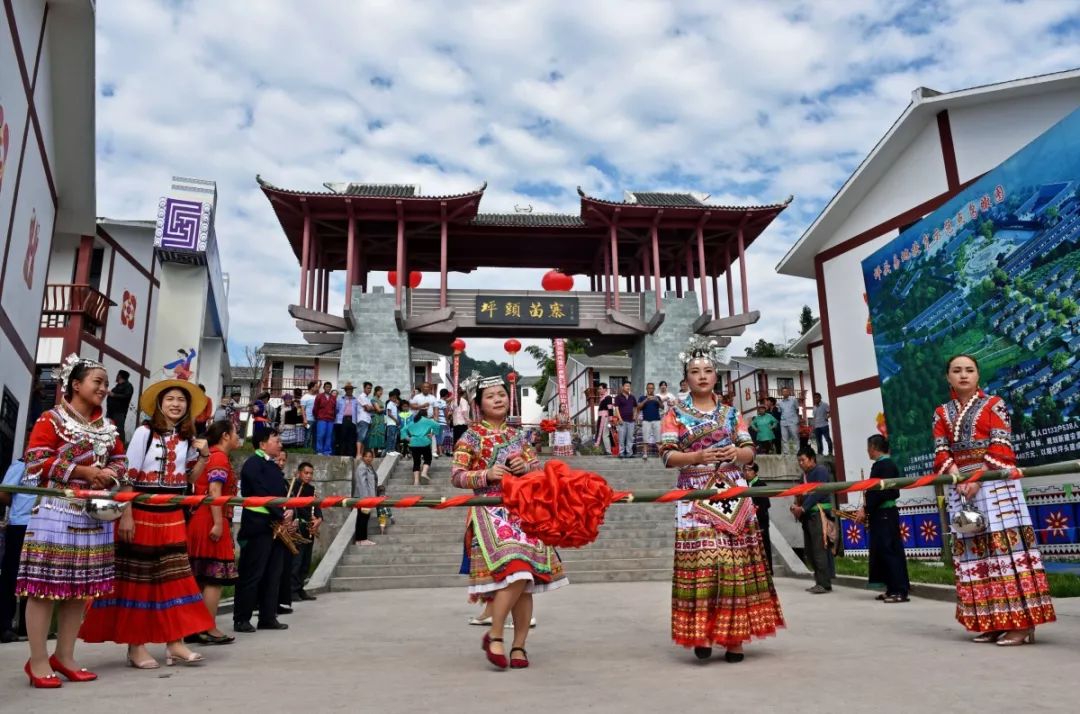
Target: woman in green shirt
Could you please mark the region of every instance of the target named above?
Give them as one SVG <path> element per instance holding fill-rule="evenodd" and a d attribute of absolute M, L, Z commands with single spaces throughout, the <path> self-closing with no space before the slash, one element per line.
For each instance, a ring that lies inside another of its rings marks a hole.
<path fill-rule="evenodd" d="M 441 429 L 438 423 L 429 417 L 427 408 L 418 410 L 415 419 L 406 423 L 401 427 L 402 437 L 407 440 L 413 460 L 413 472 L 414 486 L 420 486 L 420 478 L 426 483 L 430 483 L 428 472 L 432 459 L 432 436 L 439 434 Z"/>
<path fill-rule="evenodd" d="M 768 412 L 764 404 L 759 404 L 757 408 L 757 413 L 751 421 L 750 427 L 754 434 L 755 443 L 758 454 L 770 454 L 775 440 L 775 430 L 778 425 L 776 418 Z"/>

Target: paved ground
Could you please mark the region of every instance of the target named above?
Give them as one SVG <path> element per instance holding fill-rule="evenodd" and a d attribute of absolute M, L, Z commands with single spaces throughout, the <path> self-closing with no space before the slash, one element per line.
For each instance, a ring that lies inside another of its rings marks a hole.
<path fill-rule="evenodd" d="M 209 661 L 202 667 L 142 672 L 124 668 L 121 647 L 79 645 L 83 664 L 99 671 L 103 680 L 53 691 L 31 691 L 20 671 L 26 656 L 25 644 L 0 645 L 0 710 L 23 713 L 75 710 L 81 713 L 144 711 L 251 712 L 479 712 L 489 707 L 572 712 L 763 711 L 835 712 L 843 707 L 854 711 L 1053 712 L 1076 711 L 1075 668 L 1080 659 L 1080 601 L 1059 601 L 1059 623 L 1040 629 L 1037 645 L 1012 649 L 972 644 L 954 621 L 950 604 L 926 600 L 891 606 L 876 603 L 868 592 L 840 587 L 832 595 L 812 596 L 802 592 L 806 581 L 782 580 L 778 583 L 789 627 L 777 637 L 751 647 L 743 664 L 731 665 L 718 658 L 699 664 L 689 652 L 668 644 L 668 584 L 660 583 L 578 585 L 537 597 L 539 624 L 528 644 L 533 666 L 529 670 L 497 672 L 488 667 L 478 646 L 483 629 L 464 624 L 473 609 L 464 603 L 464 588 L 329 594 L 298 606 L 288 631 L 242 636 L 234 646 L 203 648 Z"/>

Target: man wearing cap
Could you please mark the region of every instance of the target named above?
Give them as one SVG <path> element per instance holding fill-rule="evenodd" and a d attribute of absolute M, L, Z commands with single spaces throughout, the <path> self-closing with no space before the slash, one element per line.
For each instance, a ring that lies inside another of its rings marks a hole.
<path fill-rule="evenodd" d="M 359 421 L 359 414 L 362 410 L 359 401 L 354 395 L 354 385 L 348 380 L 342 388 L 345 393 L 337 398 L 334 434 L 335 436 L 334 455 L 355 457 L 355 446 L 358 436 L 357 422 Z"/>
<path fill-rule="evenodd" d="M 128 411 L 133 395 L 133 386 L 130 382 L 130 373 L 125 370 L 118 370 L 116 377 L 116 383 L 109 391 L 106 402 L 106 417 L 116 425 L 121 441 L 127 446 L 126 426 Z"/>

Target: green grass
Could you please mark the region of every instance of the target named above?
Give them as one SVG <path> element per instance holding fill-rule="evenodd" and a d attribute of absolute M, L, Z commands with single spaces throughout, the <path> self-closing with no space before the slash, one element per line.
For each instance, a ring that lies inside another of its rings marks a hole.
<path fill-rule="evenodd" d="M 955 584 L 953 572 L 945 567 L 924 561 L 908 559 L 908 573 L 910 582 L 953 586 Z M 1080 597 L 1080 576 L 1064 573 L 1046 573 L 1052 596 L 1057 598 Z M 869 568 L 867 559 L 861 558 L 842 557 L 836 559 L 836 570 L 838 574 L 862 577 L 867 577 Z"/>

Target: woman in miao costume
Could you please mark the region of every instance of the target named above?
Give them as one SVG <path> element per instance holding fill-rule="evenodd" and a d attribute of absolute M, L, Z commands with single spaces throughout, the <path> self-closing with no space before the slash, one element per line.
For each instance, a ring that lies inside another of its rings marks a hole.
<path fill-rule="evenodd" d="M 482 645 L 488 660 L 499 669 L 506 669 L 508 662 L 503 637 L 507 615 L 512 614 L 514 626 L 513 643 L 508 655 L 511 668 L 523 668 L 529 666 L 525 646 L 533 609 L 533 594 L 554 589 L 567 584 L 560 559 L 553 548 L 521 531 L 518 520 L 503 506 L 469 508 L 465 540 L 470 566 L 469 601 L 492 601 L 492 619 L 490 632 L 484 635 Z M 519 476 L 541 467 L 534 451 L 519 432 L 505 425 L 510 399 L 501 377 L 491 377 L 479 381 L 475 402 L 481 417 L 458 441 L 453 454 L 452 483 L 459 488 L 473 489 L 476 495 L 501 496 L 503 479 L 511 475 Z"/>
<path fill-rule="evenodd" d="M 132 503 L 118 522 L 116 545 L 116 583 L 111 595 L 94 600 L 79 635 L 85 642 L 113 642 L 127 644 L 127 664 L 139 669 L 156 669 L 159 665 L 146 649 L 146 643 L 166 643 L 166 664 L 193 664 L 203 660 L 203 656 L 190 650 L 183 641 L 186 637 L 215 627 L 190 568 L 184 513 L 181 506 Z M 193 416 L 203 412 L 205 396 L 193 383 L 177 379 L 165 379 L 149 386 L 140 397 L 140 411 L 151 416 L 149 423 L 136 429 L 128 445 L 128 478 L 136 492 L 155 494 L 185 495 L 188 485 L 199 478 L 210 456 L 205 439 L 195 439 Z"/>
<path fill-rule="evenodd" d="M 564 457 L 573 456 L 574 450 L 572 439 L 572 425 L 565 405 L 560 405 L 557 416 L 556 425 L 556 430 L 552 435 L 553 451 L 553 455 L 557 457 Z"/>
<path fill-rule="evenodd" d="M 948 489 L 949 513 L 955 513 L 966 507 L 965 498 L 989 520 L 987 530 L 970 536 L 953 532 L 953 553 L 957 600 L 956 618 L 968 631 L 978 633 L 974 642 L 1013 646 L 1034 642 L 1034 627 L 1056 620 L 1050 591 L 1022 487 L 1018 481 L 997 481 L 956 485 Z M 1001 398 L 988 395 L 980 389 L 977 360 L 967 355 L 958 355 L 948 361 L 946 374 L 953 399 L 935 409 L 933 426 L 936 473 L 969 476 L 980 470 L 1010 469 L 1016 466 L 1008 408 Z"/>
<path fill-rule="evenodd" d="M 84 502 L 55 497 L 42 497 L 31 511 L 19 568 L 15 594 L 29 598 L 25 611 L 31 657 L 23 668 L 34 688 L 56 688 L 62 686 L 57 671 L 73 682 L 92 681 L 98 675 L 78 667 L 74 660 L 74 647 L 87 599 L 108 595 L 113 590 L 114 574 L 113 524 L 94 519 L 85 512 Z M 102 404 L 108 392 L 108 376 L 102 364 L 72 354 L 62 363 L 57 375 L 65 393 L 59 405 L 43 414 L 33 426 L 25 456 L 27 466 L 24 482 L 42 487 L 77 489 L 82 488 L 107 489 L 126 479 L 124 450 L 115 426 L 103 415 Z M 50 657 L 46 645 L 55 603 L 58 617 L 57 644 L 54 655 Z"/>
<path fill-rule="evenodd" d="M 737 662 L 743 660 L 743 644 L 752 638 L 773 635 L 785 623 L 772 580 L 751 498 L 740 498 L 715 502 L 678 502 L 672 597 L 672 638 L 677 644 L 693 649 L 699 659 L 710 658 L 713 644 L 724 647 L 726 661 Z M 717 379 L 716 365 L 722 362 L 722 355 L 715 342 L 695 339 L 682 355 L 684 375 L 690 386 L 690 395 L 671 409 L 662 420 L 660 454 L 667 468 L 680 468 L 677 489 L 724 489 L 734 486 L 747 486 L 740 466 L 753 461 L 755 453 L 748 430 L 736 408 L 724 405 L 713 392 Z"/>

